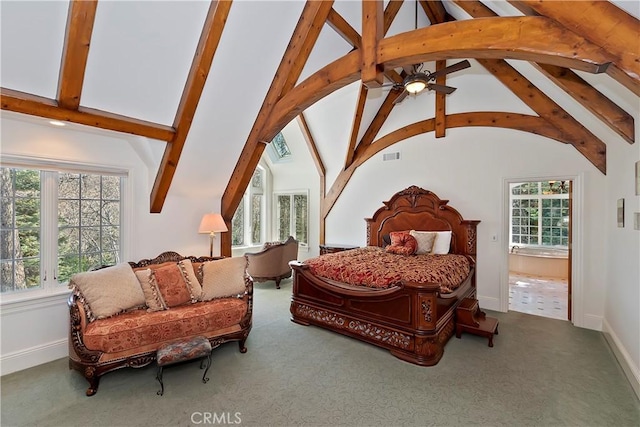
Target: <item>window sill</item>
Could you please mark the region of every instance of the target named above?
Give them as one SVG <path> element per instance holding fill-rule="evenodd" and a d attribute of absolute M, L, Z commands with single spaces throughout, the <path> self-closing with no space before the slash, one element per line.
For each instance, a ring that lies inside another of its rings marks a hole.
<path fill-rule="evenodd" d="M 5 295 L 0 297 L 0 308 L 3 316 L 7 314 L 50 306 L 57 305 L 62 301 L 66 301 L 71 291 L 66 288 L 61 288 L 48 291 L 43 290 L 37 291 L 27 292 L 9 296 Z"/>

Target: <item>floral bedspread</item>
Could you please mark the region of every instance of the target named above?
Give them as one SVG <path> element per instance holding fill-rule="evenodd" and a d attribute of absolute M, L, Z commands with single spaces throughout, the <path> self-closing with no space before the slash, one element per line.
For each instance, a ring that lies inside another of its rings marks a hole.
<path fill-rule="evenodd" d="M 409 281 L 423 283 L 439 283 L 441 287 L 441 293 L 450 293 L 460 286 L 469 274 L 470 270 L 469 260 L 464 256 L 451 254 L 443 255 L 413 255 L 409 256 L 387 253 L 381 247 L 366 247 L 328 254 L 305 261 L 313 275 L 353 285 L 358 285 L 376 288 L 386 288 L 398 284 L 402 281 Z"/>

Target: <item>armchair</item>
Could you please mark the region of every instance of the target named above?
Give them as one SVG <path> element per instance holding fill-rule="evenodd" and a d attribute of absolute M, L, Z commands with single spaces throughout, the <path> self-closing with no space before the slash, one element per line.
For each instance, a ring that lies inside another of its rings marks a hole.
<path fill-rule="evenodd" d="M 298 241 L 291 236 L 284 242 L 266 242 L 261 252 L 251 253 L 246 253 L 248 260 L 248 273 L 252 277 L 254 282 L 263 282 L 273 280 L 276 282 L 276 288 L 280 290 L 280 283 L 282 279 L 291 277 L 292 271 L 288 261 L 296 260 L 298 252 Z"/>

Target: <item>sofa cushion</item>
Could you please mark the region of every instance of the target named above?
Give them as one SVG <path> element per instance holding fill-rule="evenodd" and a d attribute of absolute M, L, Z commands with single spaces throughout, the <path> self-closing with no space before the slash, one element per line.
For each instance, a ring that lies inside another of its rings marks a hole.
<path fill-rule="evenodd" d="M 202 300 L 206 301 L 218 298 L 240 295 L 244 294 L 245 290 L 245 279 L 247 264 L 247 256 L 220 259 L 204 263 L 202 267 L 203 275 L 203 286 Z"/>
<path fill-rule="evenodd" d="M 147 268 L 134 271 L 137 277 L 144 295 L 146 304 L 149 312 L 164 310 L 167 308 L 161 296 L 156 284 L 155 277 L 152 273 L 151 269 Z"/>
<path fill-rule="evenodd" d="M 191 298 L 191 302 L 197 302 L 201 297 L 202 291 L 202 287 L 200 282 L 197 276 L 196 277 L 195 269 L 190 259 L 185 259 L 178 262 L 179 267 L 189 290 Z"/>
<path fill-rule="evenodd" d="M 164 303 L 167 308 L 174 307 L 191 302 L 191 294 L 189 288 L 178 264 L 173 264 L 151 270 L 154 277 L 156 285 Z"/>
<path fill-rule="evenodd" d="M 85 304 L 88 308 L 87 312 L 89 321 L 108 317 L 132 308 L 144 306 L 145 298 L 136 276 L 128 263 L 121 263 L 113 266 L 93 271 L 74 274 L 71 278 L 69 285 Z"/>
<path fill-rule="evenodd" d="M 238 324 L 247 312 L 247 304 L 245 300 L 234 298 L 229 298 L 206 302 L 201 302 L 149 313 L 145 310 L 137 310 L 93 322 L 88 325 L 83 336 L 84 343 L 88 349 L 111 353 L 125 351 L 148 345 L 159 344 L 167 341 L 191 336 L 202 335 Z"/>

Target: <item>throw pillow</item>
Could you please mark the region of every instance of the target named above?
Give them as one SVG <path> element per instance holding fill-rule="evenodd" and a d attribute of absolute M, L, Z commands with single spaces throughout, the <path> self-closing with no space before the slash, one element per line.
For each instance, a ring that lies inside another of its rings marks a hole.
<path fill-rule="evenodd" d="M 417 248 L 417 242 L 415 238 L 411 236 L 409 232 L 404 231 L 402 232 L 391 232 L 390 234 L 391 244 L 385 248 L 385 252 L 393 253 L 401 255 L 410 255 L 414 254 Z"/>
<path fill-rule="evenodd" d="M 167 308 L 161 297 L 153 274 L 150 268 L 135 271 L 135 274 L 139 282 L 144 295 L 147 307 L 147 311 L 151 312 L 164 310 Z"/>
<path fill-rule="evenodd" d="M 88 306 L 88 317 L 90 321 L 108 317 L 132 308 L 145 306 L 145 298 L 136 276 L 128 263 L 121 263 L 114 266 L 88 272 L 77 273 L 71 277 L 69 286 Z"/>
<path fill-rule="evenodd" d="M 436 232 L 436 237 L 431 254 L 448 254 L 450 249 L 450 245 L 452 236 L 452 231 L 444 231 L 442 232 Z"/>
<path fill-rule="evenodd" d="M 432 250 L 434 242 L 436 238 L 436 232 L 431 232 L 419 231 L 411 230 L 410 233 L 417 241 L 417 247 L 416 254 L 430 254 Z"/>
<path fill-rule="evenodd" d="M 181 272 L 189 290 L 191 298 L 191 302 L 194 303 L 200 300 L 202 292 L 202 287 L 196 275 L 194 270 L 193 265 L 190 259 L 185 259 L 178 262 Z"/>
<path fill-rule="evenodd" d="M 241 257 L 235 257 L 206 262 L 202 265 L 203 275 L 203 286 L 202 300 L 206 301 L 219 298 L 241 295 L 245 294 L 245 277 L 248 260 L 245 255 Z"/>
<path fill-rule="evenodd" d="M 167 308 L 178 306 L 187 303 L 191 302 L 191 295 L 189 289 L 183 276 L 180 268 L 177 263 L 172 264 L 152 270 L 152 275 L 154 276 L 158 291 Z"/>

